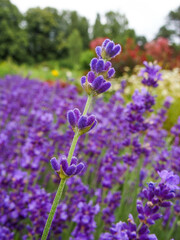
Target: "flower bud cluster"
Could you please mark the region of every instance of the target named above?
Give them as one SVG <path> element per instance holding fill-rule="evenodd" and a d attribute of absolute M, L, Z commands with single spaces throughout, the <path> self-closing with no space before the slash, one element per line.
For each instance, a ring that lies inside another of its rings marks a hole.
<path fill-rule="evenodd" d="M 67 119 L 72 128 L 74 132 L 78 131 L 79 135 L 81 135 L 89 131 L 95 127 L 97 123 L 96 117 L 94 115 L 86 116 L 81 115 L 81 111 L 80 113 L 79 109 L 76 108 L 67 112 Z"/>
<path fill-rule="evenodd" d="M 145 66 L 145 68 L 141 70 L 140 74 L 138 75 L 143 77 L 142 81 L 141 81 L 144 85 L 149 86 L 156 88 L 158 85 L 157 81 L 162 80 L 162 74 L 159 72 L 161 68 L 160 66 L 152 63 L 151 62 L 149 63 L 146 61 L 143 62 L 143 63 Z"/>
<path fill-rule="evenodd" d="M 162 216 L 159 212 L 160 207 L 167 208 L 171 206 L 173 202 L 169 201 L 169 200 L 175 197 L 175 190 L 180 188 L 178 186 L 179 182 L 179 178 L 178 176 L 173 174 L 173 172 L 169 172 L 165 170 L 158 172 L 158 173 L 161 179 L 161 181 L 156 188 L 156 183 L 152 182 L 148 183 L 148 188 L 143 189 L 142 193 L 142 197 L 148 200 L 144 207 L 143 204 L 142 200 L 137 200 L 137 206 L 138 216 L 141 222 L 148 225 L 152 225 L 155 224 L 155 221 L 163 217 Z"/>
<path fill-rule="evenodd" d="M 138 229 L 132 215 L 130 214 L 129 213 L 128 223 L 124 222 L 121 221 L 113 225 L 110 229 L 110 233 L 106 233 L 102 234 L 101 233 L 100 240 L 116 240 L 114 239 L 122 240 L 120 239 L 127 240 L 131 240 L 135 239 L 146 240 L 144 239 L 151 240 L 157 240 L 157 237 L 153 234 L 149 234 L 150 232 L 147 226 L 144 224 Z"/>
<path fill-rule="evenodd" d="M 77 158 L 73 156 L 71 160 L 70 165 L 68 163 L 66 156 L 62 155 L 58 160 L 54 157 L 50 160 L 52 168 L 57 172 L 61 179 L 66 179 L 72 176 L 79 174 L 84 168 L 84 163 L 82 163 L 82 162 L 78 164 L 78 160 Z"/>
<path fill-rule="evenodd" d="M 115 69 L 112 66 L 111 62 L 107 60 L 109 60 L 119 54 L 121 50 L 121 46 L 119 44 L 115 45 L 113 41 L 111 41 L 108 39 L 106 39 L 101 46 L 96 47 L 97 58 L 93 58 L 91 61 L 90 66 L 91 70 L 92 71 L 88 72 L 87 76 L 83 76 L 81 79 L 81 84 L 83 88 L 84 88 L 88 95 L 92 95 L 91 94 L 95 96 L 102 93 L 107 91 L 111 86 L 111 83 L 106 81 L 105 79 L 109 79 L 112 78 L 115 73 Z"/>
<path fill-rule="evenodd" d="M 107 39 L 103 42 L 102 46 L 95 47 L 97 48 L 95 49 L 97 54 L 99 58 L 102 58 L 108 60 L 113 58 L 120 53 L 121 49 L 121 46 L 119 44 L 115 45 L 113 41 L 111 41 L 108 39 Z"/>

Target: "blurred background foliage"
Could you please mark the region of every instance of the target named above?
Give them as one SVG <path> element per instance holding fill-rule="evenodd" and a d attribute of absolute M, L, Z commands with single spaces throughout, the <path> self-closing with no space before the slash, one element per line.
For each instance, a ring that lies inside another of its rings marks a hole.
<path fill-rule="evenodd" d="M 112 93 L 120 87 L 120 83 L 122 79 L 126 79 L 128 86 L 126 92 L 127 99 L 140 83 L 140 79 L 137 77 L 138 71 L 144 60 L 151 61 L 156 60 L 163 70 L 163 78 L 165 79 L 157 93 L 159 105 L 168 94 L 175 99 L 169 112 L 169 120 L 165 123 L 168 130 L 175 123 L 180 112 L 179 104 L 180 100 L 180 70 L 180 6 L 176 9 L 167 13 L 166 23 L 161 27 L 152 41 L 148 42 L 145 36 L 138 36 L 134 29 L 129 28 L 128 21 L 125 15 L 118 12 L 109 11 L 103 15 L 97 14 L 94 24 L 90 24 L 89 20 L 85 17 L 80 15 L 75 11 L 59 11 L 55 8 L 47 7 L 43 9 L 39 8 L 30 8 L 24 14 L 19 11 L 17 7 L 8 0 L 0 0 L 0 78 L 8 74 L 18 74 L 24 77 L 36 78 L 47 81 L 51 84 L 60 79 L 66 84 L 72 83 L 79 87 L 80 77 L 86 74 L 89 69 L 89 62 L 95 55 L 95 47 L 102 44 L 105 38 L 109 38 L 122 45 L 122 53 L 113 59 L 113 66 L 116 70 L 116 75 L 113 82 Z"/>
<path fill-rule="evenodd" d="M 151 60 L 155 59 L 162 62 L 164 68 L 171 68 L 177 65 L 180 58 L 180 31 L 179 27 L 180 21 L 180 7 L 168 13 L 166 24 L 162 26 L 152 42 L 147 43 L 147 39 L 143 36 L 138 36 L 134 29 L 129 28 L 126 16 L 118 12 L 109 11 L 102 16 L 98 13 L 94 25 L 90 25 L 89 20 L 85 17 L 80 15 L 75 11 L 59 11 L 54 8 L 47 7 L 43 9 L 39 8 L 30 8 L 23 14 L 19 11 L 17 7 L 8 0 L 0 0 L 0 60 L 11 59 L 19 64 L 23 63 L 32 64 L 38 63 L 46 61 L 56 60 L 60 62 L 63 67 L 73 67 L 78 64 L 82 69 L 88 67 L 82 59 L 85 59 L 83 55 L 85 50 L 87 57 L 93 55 L 87 50 L 94 49 L 99 39 L 109 38 L 114 40 L 114 42 L 119 43 L 123 46 L 123 60 L 121 59 L 119 74 L 123 72 L 122 68 L 127 65 L 131 68 L 140 63 L 145 59 Z M 92 43 L 94 40 L 94 46 Z"/>

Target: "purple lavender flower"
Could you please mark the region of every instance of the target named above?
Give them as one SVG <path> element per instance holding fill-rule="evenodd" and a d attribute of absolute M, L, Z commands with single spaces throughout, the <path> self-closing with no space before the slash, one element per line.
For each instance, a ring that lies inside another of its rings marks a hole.
<path fill-rule="evenodd" d="M 15 239 L 14 238 L 14 233 L 10 231 L 11 230 L 6 227 L 2 226 L 0 226 L 0 239 L 3 240 L 8 240 L 6 239 L 11 240 Z"/>
<path fill-rule="evenodd" d="M 164 107 L 168 109 L 169 109 L 173 101 L 173 98 L 171 96 L 167 96 L 164 102 Z"/>
<path fill-rule="evenodd" d="M 162 68 L 160 66 L 152 63 L 147 63 L 149 62 L 145 61 L 143 63 L 145 66 L 145 68 L 141 70 L 139 76 L 142 76 L 143 77 L 142 82 L 145 85 L 154 87 L 154 88 L 158 86 L 158 83 L 156 83 L 160 80 L 162 80 L 162 74 L 158 71 Z"/>
<path fill-rule="evenodd" d="M 97 122 L 97 121 L 94 115 L 86 116 L 81 116 L 80 110 L 76 108 L 73 110 L 71 110 L 67 112 L 67 119 L 69 123 L 74 131 L 74 132 L 78 132 L 81 135 L 91 130 L 96 126 Z"/>
<path fill-rule="evenodd" d="M 100 46 L 96 47 L 96 52 L 98 56 L 98 58 L 93 58 L 90 63 L 90 65 L 91 71 L 86 75 L 88 76 L 83 76 L 81 79 L 81 84 L 83 88 L 84 88 L 88 95 L 92 95 L 95 96 L 102 93 L 107 91 L 111 86 L 111 83 L 106 81 L 105 79 L 109 79 L 113 77 L 115 73 L 115 69 L 112 66 L 111 62 L 106 60 L 109 60 L 119 54 L 121 50 L 121 46 L 119 44 L 115 45 L 113 41 L 108 40 L 107 38 L 103 43 L 101 47 Z"/>
<path fill-rule="evenodd" d="M 76 222 L 77 225 L 76 226 L 72 233 L 72 236 L 74 236 L 69 239 L 71 240 L 75 239 L 77 240 L 79 239 L 84 240 L 88 240 L 86 239 L 92 240 L 94 239 L 93 234 L 94 231 L 96 227 L 96 223 L 94 219 L 95 215 L 99 212 L 100 208 L 98 204 L 97 203 L 94 207 L 91 200 L 89 203 L 81 202 L 78 205 L 78 210 L 73 219 L 73 222 Z"/>
<path fill-rule="evenodd" d="M 108 60 L 113 58 L 121 52 L 121 46 L 119 44 L 115 45 L 113 41 L 111 41 L 108 39 L 106 39 L 102 44 L 102 46 L 100 46 L 96 47 L 96 53 L 99 58 L 103 58 Z"/>
<path fill-rule="evenodd" d="M 138 229 L 131 214 L 129 214 L 128 223 L 123 222 L 121 221 L 113 225 L 110 229 L 110 233 L 106 233 L 102 234 L 101 235 L 99 240 L 131 240 L 136 239 L 145 240 L 157 240 L 157 237 L 153 234 L 149 234 L 150 232 L 147 226 L 145 225 L 143 225 Z"/>
<path fill-rule="evenodd" d="M 55 157 L 50 160 L 51 161 L 51 165 L 55 172 L 56 171 L 58 173 L 61 179 L 68 178 L 75 175 L 79 174 L 84 168 L 84 164 L 82 162 L 78 164 L 78 159 L 75 157 L 74 156 L 72 157 L 70 165 L 68 165 L 67 158 L 63 155 L 61 156 L 60 156 L 58 160 Z"/>
<path fill-rule="evenodd" d="M 166 171 L 168 170 L 164 170 L 160 172 L 158 172 L 158 173 L 161 179 L 161 183 L 167 184 L 165 185 L 171 189 L 171 190 L 180 189 L 180 187 L 177 185 L 180 183 L 180 179 L 178 175 L 174 175 L 174 174 L 171 170 L 171 172 Z"/>
<path fill-rule="evenodd" d="M 87 76 L 88 77 L 84 76 L 81 79 L 81 84 L 82 86 L 89 95 L 92 94 L 94 96 L 95 96 L 102 93 L 107 91 L 111 86 L 111 83 L 106 81 L 102 75 L 96 76 L 94 72 L 90 71 Z"/>
<path fill-rule="evenodd" d="M 98 74 L 102 74 L 105 78 L 109 78 L 108 79 L 113 77 L 115 73 L 115 69 L 112 67 L 111 67 L 112 65 L 110 61 L 106 61 L 106 62 L 102 59 L 93 58 L 90 63 L 91 71 L 93 71 L 96 75 Z M 90 72 L 90 75 L 92 75 L 92 72 Z"/>

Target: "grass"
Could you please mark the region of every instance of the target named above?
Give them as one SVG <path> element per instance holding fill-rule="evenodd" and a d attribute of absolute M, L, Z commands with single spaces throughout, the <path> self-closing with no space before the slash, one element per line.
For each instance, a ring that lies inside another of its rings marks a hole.
<path fill-rule="evenodd" d="M 20 75 L 23 77 L 27 77 L 27 76 L 32 79 L 38 79 L 42 81 L 55 81 L 56 79 L 60 79 L 64 81 L 72 81 L 75 79 L 80 79 L 83 73 L 83 71 L 78 69 L 77 67 L 72 69 L 65 68 L 61 66 L 60 62 L 56 61 L 43 62 L 41 63 L 32 65 L 24 64 L 19 65 L 15 63 L 10 60 L 6 60 L 8 61 L 4 61 L 0 62 L 0 77 L 2 78 L 6 75 Z M 58 74 L 55 76 L 51 71 L 56 70 Z"/>

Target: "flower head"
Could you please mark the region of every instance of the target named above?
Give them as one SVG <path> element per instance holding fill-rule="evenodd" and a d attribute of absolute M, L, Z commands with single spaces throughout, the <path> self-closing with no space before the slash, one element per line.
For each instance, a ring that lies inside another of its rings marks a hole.
<path fill-rule="evenodd" d="M 160 172 L 158 170 L 158 175 L 159 175 L 161 179 L 161 183 L 162 183 L 166 184 L 169 188 L 173 190 L 178 189 L 179 189 L 178 184 L 180 183 L 180 179 L 178 175 L 174 175 L 172 171 L 170 172 L 166 171 L 168 170 L 164 170 Z"/>
<path fill-rule="evenodd" d="M 83 76 L 81 79 L 81 84 L 84 89 L 87 93 L 88 95 L 92 95 L 95 96 L 102 93 L 107 91 L 111 86 L 111 83 L 107 81 L 108 78 L 108 80 L 113 77 L 115 73 L 115 69 L 113 68 L 111 63 L 109 60 L 113 58 L 120 53 L 121 49 L 121 47 L 119 44 L 115 45 L 113 41 L 111 41 L 108 39 L 106 39 L 101 46 L 96 47 L 97 58 L 93 58 L 90 63 L 91 72 L 88 72 L 87 76 Z"/>
<path fill-rule="evenodd" d="M 71 160 L 70 165 L 68 163 L 66 156 L 62 155 L 58 160 L 54 157 L 50 160 L 52 168 L 58 173 L 61 179 L 65 179 L 78 174 L 84 169 L 84 164 L 82 162 L 78 164 L 78 160 L 77 158 L 73 156 Z"/>
<path fill-rule="evenodd" d="M 119 44 L 115 45 L 116 44 L 112 41 L 108 39 L 106 39 L 102 44 L 102 46 L 100 46 L 96 47 L 96 53 L 99 58 L 103 58 L 108 60 L 113 58 L 121 52 L 121 46 Z"/>
<path fill-rule="evenodd" d="M 139 76 L 142 76 L 143 77 L 142 82 L 145 85 L 154 87 L 154 88 L 158 86 L 158 83 L 156 83 L 160 80 L 162 80 L 162 74 L 159 72 L 161 68 L 160 66 L 152 63 L 151 62 L 149 63 L 146 61 L 143 62 L 143 63 L 145 67 L 145 68 L 141 70 Z"/>
<path fill-rule="evenodd" d="M 97 123 L 97 121 L 94 115 L 86 116 L 81 115 L 81 113 L 78 108 L 76 108 L 73 110 L 68 111 L 67 116 L 68 121 L 74 131 L 74 132 L 78 131 L 80 135 L 81 135 L 89 131 L 95 127 Z"/>

